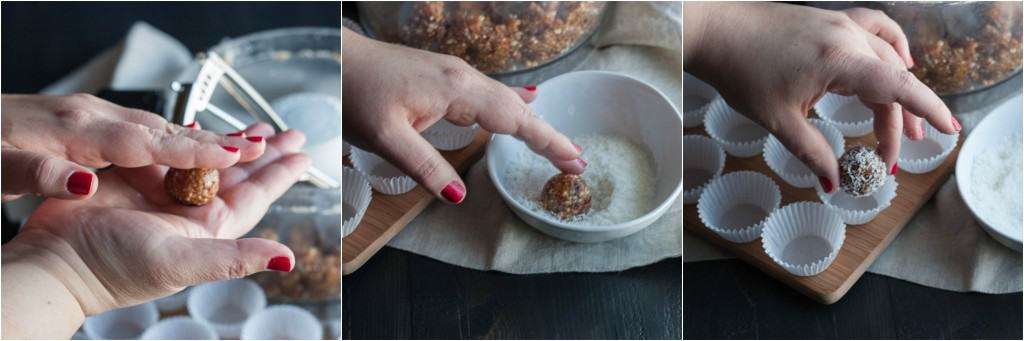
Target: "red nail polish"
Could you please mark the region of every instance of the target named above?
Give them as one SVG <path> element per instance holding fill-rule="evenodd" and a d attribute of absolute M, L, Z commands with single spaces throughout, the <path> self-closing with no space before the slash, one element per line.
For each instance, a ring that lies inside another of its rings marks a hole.
<path fill-rule="evenodd" d="M 819 177 L 819 181 L 823 189 L 826 193 L 831 193 L 833 190 L 833 186 L 830 180 L 824 177 Z"/>
<path fill-rule="evenodd" d="M 242 131 L 238 131 L 240 132 L 231 133 L 227 134 L 227 136 L 236 137 L 244 137 L 245 135 L 246 134 Z"/>
<path fill-rule="evenodd" d="M 581 168 L 586 168 L 588 164 L 588 162 L 581 158 L 576 158 L 577 162 L 583 167 Z"/>
<path fill-rule="evenodd" d="M 523 88 L 531 92 L 536 91 L 536 88 L 538 88 L 534 85 L 526 85 L 528 86 L 524 86 Z"/>
<path fill-rule="evenodd" d="M 951 120 L 954 127 L 957 132 L 959 132 L 962 128 L 960 124 L 956 118 L 952 116 L 951 115 Z"/>
<path fill-rule="evenodd" d="M 894 163 L 894 164 L 891 169 L 890 172 L 891 175 L 896 175 L 896 174 L 898 170 L 898 163 Z"/>
<path fill-rule="evenodd" d="M 239 148 L 238 147 L 230 146 L 220 146 L 225 150 L 234 153 L 238 152 L 239 150 Z"/>
<path fill-rule="evenodd" d="M 257 142 L 262 142 L 264 138 L 261 136 L 253 136 L 245 138 L 249 141 L 259 143 Z"/>
<path fill-rule="evenodd" d="M 582 153 L 583 149 L 577 144 L 576 143 L 572 143 L 575 148 L 577 152 L 578 153 Z"/>
<path fill-rule="evenodd" d="M 197 129 L 199 128 L 198 124 L 199 123 L 195 121 L 187 125 L 185 125 L 185 127 L 193 129 Z"/>
<path fill-rule="evenodd" d="M 285 272 L 290 272 L 292 269 L 291 261 L 289 257 L 285 256 L 279 256 L 271 259 L 268 263 L 266 268 L 270 270 Z"/>
<path fill-rule="evenodd" d="M 66 185 L 68 191 L 74 194 L 81 195 L 87 195 L 91 190 L 93 179 L 93 174 L 88 172 L 79 171 L 73 173 L 68 179 Z"/>
<path fill-rule="evenodd" d="M 444 198 L 450 202 L 457 204 L 461 202 L 464 198 L 465 194 L 465 189 L 462 184 L 457 181 L 452 181 L 443 189 L 441 193 Z"/>

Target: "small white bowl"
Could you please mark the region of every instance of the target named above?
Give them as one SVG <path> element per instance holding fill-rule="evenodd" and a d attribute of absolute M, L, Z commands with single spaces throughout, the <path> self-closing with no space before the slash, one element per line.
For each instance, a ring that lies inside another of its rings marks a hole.
<path fill-rule="evenodd" d="M 258 313 L 245 322 L 241 334 L 241 340 L 318 340 L 323 338 L 323 327 L 318 319 L 310 312 L 300 307 L 292 305 L 274 305 Z"/>
<path fill-rule="evenodd" d="M 267 303 L 265 294 L 262 288 L 253 281 L 248 279 L 236 279 L 232 280 L 200 284 L 194 287 L 188 299 L 187 308 L 191 317 L 212 327 L 222 339 L 237 339 L 241 332 L 243 324 L 252 316 L 265 308 Z"/>
<path fill-rule="evenodd" d="M 790 152 L 775 136 L 771 135 L 764 147 L 763 155 L 766 163 L 772 171 L 792 186 L 799 188 L 809 188 L 818 183 L 817 176 L 800 160 Z M 845 149 L 845 143 L 841 132 L 835 127 L 823 120 L 814 118 L 807 120 L 820 131 L 829 143 L 836 158 L 840 157 Z"/>
<path fill-rule="evenodd" d="M 901 137 L 901 142 L 898 166 L 900 169 L 913 174 L 920 174 L 930 172 L 939 166 L 952 151 L 956 146 L 959 137 L 959 133 L 948 135 L 939 131 L 926 122 L 924 122 L 924 136 L 921 140 L 913 141 L 904 136 Z"/>
<path fill-rule="evenodd" d="M 208 325 L 197 321 L 187 316 L 174 316 L 160 321 L 150 327 L 142 334 L 141 339 L 150 340 L 217 340 L 219 335 Z"/>
<path fill-rule="evenodd" d="M 684 187 L 683 198 L 684 204 L 696 203 L 704 187 L 715 178 L 721 175 L 726 161 L 726 155 L 723 149 L 713 140 L 707 137 L 699 135 L 686 135 L 683 139 L 684 155 Z M 685 186 L 693 181 L 689 189 Z"/>
<path fill-rule="evenodd" d="M 804 201 L 787 205 L 773 212 L 765 223 L 762 233 L 762 246 L 767 255 L 776 263 L 792 274 L 798 276 L 813 276 L 827 269 L 836 258 L 844 242 L 846 229 L 838 212 L 822 204 Z"/>
<path fill-rule="evenodd" d="M 705 129 L 710 136 L 723 147 L 728 154 L 737 157 L 743 158 L 755 156 L 761 153 L 769 135 L 768 131 L 753 121 L 739 113 L 729 106 L 723 98 L 719 97 L 712 103 L 704 123 Z"/>
<path fill-rule="evenodd" d="M 826 93 L 815 105 L 815 109 L 819 117 L 839 129 L 845 137 L 858 137 L 866 135 L 873 131 L 873 111 L 865 106 L 854 96 L 844 96 L 831 93 Z"/>
<path fill-rule="evenodd" d="M 159 314 L 158 310 L 153 302 L 147 302 L 138 305 L 109 311 L 86 318 L 83 328 L 87 336 L 91 339 L 97 340 L 114 339 L 137 339 L 148 328 L 159 320 Z"/>
<path fill-rule="evenodd" d="M 625 237 L 650 225 L 667 211 L 682 191 L 682 120 L 680 115 L 662 93 L 644 82 L 622 74 L 600 71 L 580 71 L 560 75 L 539 85 L 541 95 L 530 105 L 550 124 L 569 137 L 597 133 L 619 135 L 638 143 L 649 150 L 655 163 L 656 185 L 654 196 L 655 207 L 646 214 L 626 222 L 612 225 L 588 226 L 559 221 L 541 213 L 531 211 L 513 197 L 508 191 L 505 176 L 510 157 L 522 151 L 526 146 L 512 136 L 495 134 L 488 146 L 486 158 L 488 174 L 505 203 L 526 223 L 547 234 L 562 239 L 579 242 L 599 242 Z"/>
<path fill-rule="evenodd" d="M 713 87 L 692 75 L 684 72 L 683 89 L 684 96 L 683 105 L 684 127 L 689 128 L 699 126 L 703 123 L 705 116 L 711 105 L 719 96 L 717 92 Z"/>

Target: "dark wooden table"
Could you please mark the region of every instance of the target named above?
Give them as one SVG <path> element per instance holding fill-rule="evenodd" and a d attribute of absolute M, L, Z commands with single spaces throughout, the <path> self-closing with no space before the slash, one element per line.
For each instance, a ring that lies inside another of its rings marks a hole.
<path fill-rule="evenodd" d="M 684 339 L 1012 339 L 1022 339 L 1022 293 L 995 295 L 973 293 L 960 293 L 931 288 L 880 275 L 866 273 L 839 302 L 829 306 L 818 304 L 738 259 L 685 263 L 684 312 Z"/>

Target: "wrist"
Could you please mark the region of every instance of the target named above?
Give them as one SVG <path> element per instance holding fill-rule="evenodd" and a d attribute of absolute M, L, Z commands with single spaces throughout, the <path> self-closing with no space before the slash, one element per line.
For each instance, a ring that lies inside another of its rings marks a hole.
<path fill-rule="evenodd" d="M 70 338 L 85 320 L 85 313 L 72 289 L 60 271 L 52 268 L 63 261 L 29 250 L 31 246 L 18 244 L 16 239 L 3 246 L 2 253 L 2 311 L 2 338 L 32 339 L 39 338 Z"/>

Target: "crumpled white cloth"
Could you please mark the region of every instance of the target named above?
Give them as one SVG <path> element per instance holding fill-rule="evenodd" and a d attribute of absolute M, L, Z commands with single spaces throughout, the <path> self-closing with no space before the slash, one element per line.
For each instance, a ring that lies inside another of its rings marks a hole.
<path fill-rule="evenodd" d="M 586 272 L 617 271 L 653 263 L 663 259 L 681 256 L 681 201 L 677 201 L 663 217 L 644 230 L 625 238 L 602 243 L 586 244 L 562 241 L 540 233 L 520 220 L 504 203 L 486 173 L 486 163 L 479 162 L 471 168 L 465 179 L 470 192 L 466 200 L 458 206 L 438 203 L 431 205 L 390 242 L 391 246 L 459 266 L 483 270 L 495 270 L 512 273 Z M 667 96 L 676 108 L 681 108 L 681 7 L 679 3 L 618 3 L 610 13 L 609 23 L 590 41 L 598 48 L 577 68 L 581 70 L 608 70 L 627 74 L 651 84 Z"/>
<path fill-rule="evenodd" d="M 876 260 L 866 271 L 892 277 L 931 287 L 961 292 L 1006 293 L 1022 291 L 1022 254 L 1012 250 L 991 238 L 974 218 L 957 189 L 955 175 L 952 175 L 937 192 L 917 213 L 886 250 Z M 688 232 L 684 232 L 684 262 L 732 258 L 731 254 Z M 968 134 L 992 108 L 978 112 L 959 114 L 958 119 Z M 1022 97 L 1018 96 L 1008 100 L 1020 101 Z"/>

